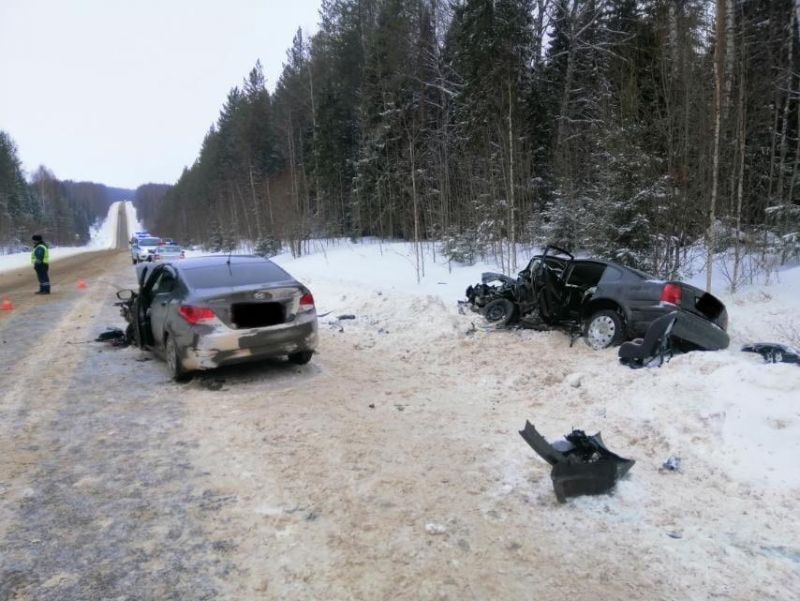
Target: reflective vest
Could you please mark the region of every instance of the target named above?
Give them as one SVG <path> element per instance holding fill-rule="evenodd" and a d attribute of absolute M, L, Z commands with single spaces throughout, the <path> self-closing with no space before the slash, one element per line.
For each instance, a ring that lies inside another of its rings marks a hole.
<path fill-rule="evenodd" d="M 36 256 L 36 250 L 40 247 L 44 249 L 44 254 L 41 263 L 44 264 L 49 264 L 49 249 L 47 245 L 39 243 L 35 246 L 31 255 L 31 264 L 35 266 L 38 262 Z"/>

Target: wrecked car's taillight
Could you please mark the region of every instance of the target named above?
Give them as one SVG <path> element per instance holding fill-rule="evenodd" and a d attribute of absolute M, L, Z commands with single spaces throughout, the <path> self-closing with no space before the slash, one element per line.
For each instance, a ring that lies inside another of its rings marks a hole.
<path fill-rule="evenodd" d="M 178 311 L 181 317 L 190 324 L 194 325 L 214 319 L 216 316 L 212 309 L 205 307 L 199 307 L 188 305 L 180 305 Z"/>
<path fill-rule="evenodd" d="M 667 283 L 662 290 L 660 301 L 678 306 L 680 305 L 682 298 L 682 289 L 679 284 L 671 283 Z"/>
<path fill-rule="evenodd" d="M 314 300 L 313 296 L 310 292 L 306 292 L 300 299 L 299 306 L 299 311 L 310 311 L 314 309 Z"/>

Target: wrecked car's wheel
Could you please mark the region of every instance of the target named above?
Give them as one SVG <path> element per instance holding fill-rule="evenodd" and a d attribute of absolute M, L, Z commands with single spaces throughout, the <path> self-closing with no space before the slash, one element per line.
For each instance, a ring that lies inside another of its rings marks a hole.
<path fill-rule="evenodd" d="M 289 361 L 297 365 L 305 365 L 311 360 L 313 353 L 312 351 L 302 351 L 304 352 L 293 353 L 288 355 Z"/>
<path fill-rule="evenodd" d="M 486 305 L 483 311 L 483 315 L 488 322 L 498 325 L 507 325 L 513 321 L 516 309 L 514 303 L 507 299 L 496 299 Z"/>
<path fill-rule="evenodd" d="M 586 325 L 585 336 L 586 343 L 592 348 L 596 350 L 604 349 L 613 346 L 618 345 L 622 342 L 624 335 L 624 328 L 622 320 L 620 316 L 616 311 L 610 310 L 601 310 L 592 315 Z"/>
<path fill-rule="evenodd" d="M 169 336 L 167 339 L 165 351 L 166 359 L 170 374 L 175 382 L 180 382 L 185 381 L 189 378 L 189 374 L 184 368 L 181 361 L 178 349 L 173 337 Z"/>

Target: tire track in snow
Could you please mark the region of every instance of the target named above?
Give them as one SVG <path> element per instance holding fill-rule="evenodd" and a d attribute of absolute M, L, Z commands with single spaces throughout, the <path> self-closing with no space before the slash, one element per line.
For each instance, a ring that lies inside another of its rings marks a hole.
<path fill-rule="evenodd" d="M 21 361 L 3 400 L 4 415 L 3 428 L 0 516 L 5 527 L 0 533 L 0 599 L 35 599 L 64 601 L 90 599 L 218 599 L 220 582 L 234 572 L 226 556 L 236 542 L 208 538 L 204 527 L 230 499 L 222 497 L 208 486 L 207 478 L 188 460 L 188 449 L 196 443 L 181 436 L 184 405 L 172 397 L 178 388 L 167 380 L 163 371 L 136 363 L 139 353 L 133 349 L 116 350 L 100 345 L 66 345 L 69 341 L 93 339 L 106 323 L 119 321 L 107 290 L 75 301 L 50 335 Z"/>

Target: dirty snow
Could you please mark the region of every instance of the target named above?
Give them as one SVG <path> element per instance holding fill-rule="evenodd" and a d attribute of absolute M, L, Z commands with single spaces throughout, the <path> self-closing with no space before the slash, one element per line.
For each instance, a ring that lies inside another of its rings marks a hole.
<path fill-rule="evenodd" d="M 660 369 L 631 370 L 618 364 L 615 348 L 597 352 L 559 332 L 489 331 L 478 314 L 459 314 L 455 303 L 491 264 L 448 267 L 427 254 L 425 277 L 418 283 L 410 244 L 336 242 L 296 259 L 284 254 L 274 259 L 313 290 L 321 318 L 321 351 L 312 364 L 323 372 L 313 380 L 289 382 L 267 397 L 232 385 L 223 398 L 193 391 L 195 430 L 217 432 L 219 440 L 200 453 L 215 478 L 243 496 L 239 507 L 225 515 L 231 530 L 275 532 L 268 544 L 248 543 L 237 561 L 260 552 L 280 559 L 254 572 L 254 589 L 269 582 L 275 598 L 304 582 L 302 598 L 343 597 L 361 598 L 565 598 L 591 594 L 606 599 L 788 599 L 800 588 L 795 503 L 800 484 L 796 461 L 800 447 L 800 367 L 763 364 L 759 356 L 738 352 L 739 344 L 756 339 L 789 342 L 781 327 L 796 316 L 800 271 L 785 274 L 780 285 L 747 289 L 727 301 L 731 315 L 731 350 L 679 356 Z M 528 418 L 551 441 L 576 428 L 602 433 L 610 449 L 638 462 L 612 496 L 577 498 L 561 506 L 555 500 L 547 466 L 516 433 Z M 662 463 L 675 454 L 683 459 L 680 472 L 661 471 Z M 299 507 L 319 518 L 310 529 L 293 512 Z M 261 506 L 276 508 L 274 518 L 248 517 Z M 352 320 L 335 319 L 343 313 L 357 316 Z M 263 446 L 263 453 L 251 453 L 251 445 Z"/>
<path fill-rule="evenodd" d="M 319 353 L 303 368 L 276 361 L 209 372 L 184 385 L 169 384 L 163 364 L 147 353 L 83 344 L 117 319 L 112 286 L 72 290 L 47 309 L 62 311 L 49 336 L 38 314 L 15 312 L 0 327 L 9 342 L 29 330 L 46 345 L 22 355 L 2 345 L 10 363 L 3 451 L 16 472 L 0 476 L 0 542 L 4 544 L 8 598 L 79 599 L 91 598 L 350 599 L 556 599 L 594 597 L 616 601 L 636 599 L 794 599 L 800 589 L 800 526 L 796 520 L 798 438 L 800 367 L 763 364 L 758 356 L 737 352 L 740 343 L 757 340 L 792 342 L 789 324 L 796 318 L 800 271 L 787 270 L 777 285 L 748 288 L 725 300 L 731 313 L 731 350 L 679 356 L 660 369 L 630 370 L 618 365 L 615 349 L 596 352 L 558 332 L 488 331 L 477 314 L 459 315 L 455 302 L 489 265 L 449 267 L 426 256 L 426 275 L 418 285 L 409 244 L 368 242 L 364 244 L 330 243 L 297 260 L 283 254 L 275 260 L 312 289 L 321 316 Z M 602 432 L 609 449 L 638 461 L 613 494 L 556 503 L 547 466 L 517 434 L 527 418 L 551 441 L 575 428 Z M 134 281 L 128 259 L 122 252 L 101 279 L 125 287 Z M 670 456 L 682 457 L 680 471 L 659 469 Z"/>
<path fill-rule="evenodd" d="M 50 251 L 51 261 L 87 252 L 111 249 L 115 248 L 117 243 L 116 237 L 120 202 L 114 202 L 109 207 L 107 217 L 90 229 L 90 240 L 86 245 L 78 246 L 51 246 Z M 30 264 L 30 252 L 22 252 L 5 255 L 0 255 L 0 272 L 16 269 Z M 125 201 L 126 211 L 131 203 Z"/>
<path fill-rule="evenodd" d="M 650 427 L 657 426 L 670 450 L 685 457 L 695 455 L 730 479 L 766 489 L 800 488 L 800 471 L 795 468 L 800 449 L 800 368 L 789 364 L 765 365 L 759 356 L 738 351 L 744 343 L 762 341 L 796 344 L 800 329 L 800 267 L 781 272 L 779 284 L 746 287 L 735 295 L 719 293 L 729 310 L 731 345 L 725 352 L 695 353 L 677 357 L 662 369 L 629 370 L 617 364 L 616 351 L 582 352 L 580 371 L 566 375 L 563 383 L 574 389 L 582 388 L 591 398 L 592 406 L 603 405 L 608 416 L 613 414 L 623 423 L 633 418 Z M 285 253 L 273 259 L 313 290 L 320 313 L 330 313 L 331 318 L 344 313 L 354 313 L 378 333 L 391 332 L 393 342 L 420 348 L 434 338 L 453 337 L 484 321 L 477 315 L 459 316 L 455 301 L 463 299 L 465 286 L 479 281 L 481 272 L 498 268 L 488 263 L 471 266 L 449 265 L 439 257 L 435 263 L 428 247 L 423 278 L 418 284 L 411 244 L 368 242 L 360 245 L 341 241 L 328 245 L 319 245 L 317 252 L 295 259 Z M 566 412 L 561 428 L 565 433 L 574 425 L 591 430 L 596 419 L 590 414 Z M 546 353 L 558 353 L 561 346 L 531 344 L 531 348 L 543 346 Z M 534 366 L 536 357 L 517 357 L 510 353 L 509 360 L 529 360 Z M 519 416 L 520 426 L 528 416 L 536 423 L 536 414 Z M 456 372 L 464 366 L 452 365 L 448 370 Z M 549 332 L 548 337 L 566 337 Z M 495 337 L 514 334 L 492 333 Z M 562 352 L 575 355 L 568 347 Z"/>

